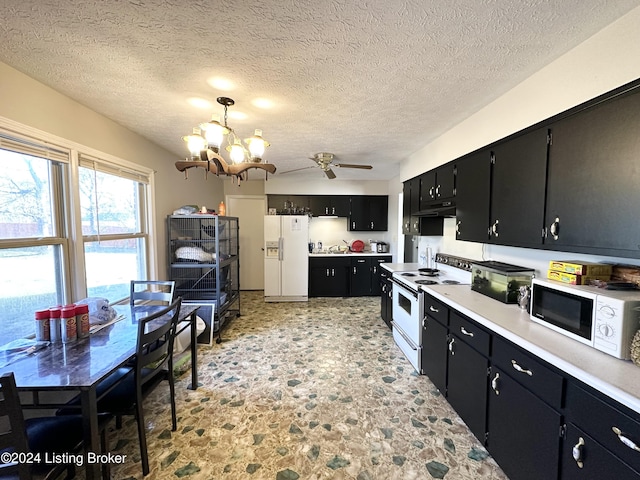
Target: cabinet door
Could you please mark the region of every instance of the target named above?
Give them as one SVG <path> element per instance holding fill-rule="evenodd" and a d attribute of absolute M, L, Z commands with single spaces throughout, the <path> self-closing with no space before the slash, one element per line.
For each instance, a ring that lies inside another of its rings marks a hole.
<path fill-rule="evenodd" d="M 569 422 L 567 426 L 562 449 L 561 480 L 591 480 L 614 479 L 636 480 L 640 479 L 640 474 L 615 456 L 588 435 Z"/>
<path fill-rule="evenodd" d="M 370 230 L 375 231 L 387 231 L 388 219 L 388 196 L 368 196 L 368 202 L 370 202 L 370 210 L 369 214 L 370 222 Z"/>
<path fill-rule="evenodd" d="M 350 199 L 350 212 L 348 222 L 348 230 L 353 231 L 358 231 L 369 230 L 370 221 L 369 220 L 369 205 L 367 202 L 367 196 L 352 196 Z"/>
<path fill-rule="evenodd" d="M 464 421 L 475 436 L 483 443 L 485 439 L 486 427 L 486 416 L 489 361 L 460 338 L 456 335 L 451 334 L 448 343 L 448 351 L 449 355 L 448 362 L 447 398 L 449 402 Z"/>
<path fill-rule="evenodd" d="M 497 145 L 493 150 L 490 232 L 491 242 L 502 245 L 540 247 L 543 241 L 544 213 L 548 136 L 548 129 L 541 128 Z"/>
<path fill-rule="evenodd" d="M 403 184 L 403 210 L 402 227 L 402 231 L 403 235 L 414 235 L 411 231 L 412 222 L 411 207 L 411 181 L 404 181 Z"/>
<path fill-rule="evenodd" d="M 419 180 L 420 180 L 419 185 L 420 192 L 419 197 L 420 200 L 419 207 L 420 210 L 426 209 L 436 198 L 436 170 L 434 169 L 420 175 Z"/>
<path fill-rule="evenodd" d="M 309 204 L 310 210 L 313 216 L 332 215 L 331 210 L 331 203 L 330 196 L 326 195 L 314 195 L 309 197 Z"/>
<path fill-rule="evenodd" d="M 498 368 L 491 366 L 491 372 L 489 396 L 487 449 L 511 480 L 553 480 L 558 478 L 560 443 L 559 433 L 561 424 L 561 415 Z"/>
<path fill-rule="evenodd" d="M 381 295 L 381 278 L 382 270 L 381 263 L 390 263 L 393 257 L 389 256 L 379 256 L 370 258 L 371 278 L 371 295 L 376 296 Z"/>
<path fill-rule="evenodd" d="M 443 395 L 446 395 L 447 387 L 447 345 L 448 329 L 430 316 L 426 316 L 423 320 L 423 347 L 421 352 L 422 364 L 422 373 L 428 376 L 433 383 Z"/>
<path fill-rule="evenodd" d="M 349 259 L 345 258 L 309 258 L 309 296 L 316 297 L 325 297 L 348 296 L 349 292 Z"/>
<path fill-rule="evenodd" d="M 637 220 L 637 213 L 640 202 L 640 171 L 638 159 L 640 154 L 640 136 L 637 129 L 640 124 L 640 93 L 635 93 L 604 102 L 552 124 L 552 139 L 549 151 L 549 171 L 547 189 L 547 205 L 545 226 L 549 229 L 545 243 L 556 249 L 563 247 L 580 247 L 598 253 L 622 251 L 633 251 L 636 256 L 640 248 L 640 224 Z"/>
<path fill-rule="evenodd" d="M 445 199 L 453 197 L 455 194 L 455 165 L 454 161 L 437 168 L 436 173 L 436 187 L 435 189 L 436 199 Z"/>
<path fill-rule="evenodd" d="M 331 196 L 331 209 L 333 215 L 337 215 L 339 217 L 348 217 L 350 208 L 350 197 L 346 195 L 339 195 L 335 196 Z"/>
<path fill-rule="evenodd" d="M 351 258 L 350 285 L 350 296 L 366 296 L 371 294 L 371 263 L 369 258 L 365 257 L 358 257 L 354 258 Z"/>
<path fill-rule="evenodd" d="M 484 242 L 488 241 L 488 231 L 490 208 L 490 164 L 491 156 L 490 151 L 484 150 L 461 159 L 457 164 L 456 187 L 456 239 L 469 241 Z"/>

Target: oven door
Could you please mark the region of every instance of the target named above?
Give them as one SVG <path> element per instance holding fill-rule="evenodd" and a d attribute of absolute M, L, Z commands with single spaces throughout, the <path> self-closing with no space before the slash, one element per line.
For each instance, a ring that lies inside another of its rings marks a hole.
<path fill-rule="evenodd" d="M 392 327 L 394 340 L 403 352 L 417 372 L 421 372 L 421 364 L 422 333 L 421 320 L 423 309 L 423 293 L 410 290 L 396 283 L 393 283 L 392 292 L 393 301 L 392 306 Z"/>

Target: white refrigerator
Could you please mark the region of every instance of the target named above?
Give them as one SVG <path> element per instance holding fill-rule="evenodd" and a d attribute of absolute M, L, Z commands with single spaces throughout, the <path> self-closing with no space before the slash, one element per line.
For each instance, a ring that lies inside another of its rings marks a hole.
<path fill-rule="evenodd" d="M 264 271 L 264 289 L 265 301 L 269 302 L 284 301 L 308 301 L 308 262 L 309 220 L 308 216 L 296 215 L 266 215 L 264 223 L 265 254 Z"/>

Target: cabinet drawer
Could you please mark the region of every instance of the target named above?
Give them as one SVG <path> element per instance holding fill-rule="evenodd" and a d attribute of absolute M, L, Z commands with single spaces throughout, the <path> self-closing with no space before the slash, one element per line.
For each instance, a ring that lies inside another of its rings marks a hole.
<path fill-rule="evenodd" d="M 448 324 L 449 308 L 444 304 L 428 294 L 424 294 L 424 315 L 429 316 L 435 319 L 445 326 L 449 325 Z"/>
<path fill-rule="evenodd" d="M 449 326 L 450 332 L 454 334 L 475 349 L 484 356 L 488 357 L 490 353 L 490 347 L 491 335 L 480 327 L 477 323 L 465 318 L 455 311 L 451 311 L 449 321 L 450 322 Z"/>
<path fill-rule="evenodd" d="M 567 420 L 573 423 L 583 430 L 610 451 L 630 465 L 635 469 L 640 471 L 640 451 L 634 450 L 634 444 L 640 450 L 640 419 L 632 418 L 616 408 L 616 402 L 610 399 L 606 400 L 599 398 L 577 385 L 575 381 L 570 381 L 567 390 L 565 413 Z"/>
<path fill-rule="evenodd" d="M 561 480 L 606 479 L 640 479 L 640 474 L 612 454 L 582 430 L 570 423 L 568 423 L 562 452 L 561 469 Z"/>
<path fill-rule="evenodd" d="M 493 339 L 492 364 L 500 368 L 540 398 L 556 409 L 561 409 L 564 380 L 562 376 L 548 367 L 540 360 L 521 350 L 514 345 L 495 335 Z"/>

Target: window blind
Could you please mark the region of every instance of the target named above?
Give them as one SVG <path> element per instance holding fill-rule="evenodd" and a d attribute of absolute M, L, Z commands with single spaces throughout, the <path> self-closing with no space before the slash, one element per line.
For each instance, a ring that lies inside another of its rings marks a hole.
<path fill-rule="evenodd" d="M 142 170 L 138 170 L 133 167 L 121 165 L 81 153 L 79 153 L 79 165 L 83 167 L 112 175 L 146 184 L 150 184 L 150 174 Z"/>
<path fill-rule="evenodd" d="M 63 163 L 69 163 L 70 154 L 69 151 L 57 146 L 50 145 L 45 142 L 39 142 L 25 138 L 10 136 L 0 131 L 0 148 L 18 153 L 46 159 Z"/>

